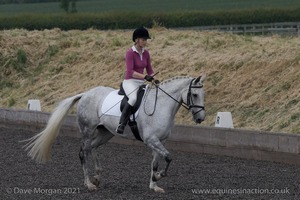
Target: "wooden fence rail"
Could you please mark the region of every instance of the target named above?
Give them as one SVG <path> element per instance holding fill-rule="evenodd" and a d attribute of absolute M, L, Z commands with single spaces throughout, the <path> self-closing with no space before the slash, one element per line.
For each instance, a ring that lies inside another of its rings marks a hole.
<path fill-rule="evenodd" d="M 269 35 L 271 34 L 300 36 L 300 22 L 284 22 L 280 23 L 258 24 L 253 24 L 231 25 L 209 26 L 204 26 L 185 28 L 178 28 L 181 29 L 189 29 L 205 31 L 205 30 L 210 31 L 214 31 L 229 32 L 237 34 L 243 34 L 264 35 Z"/>

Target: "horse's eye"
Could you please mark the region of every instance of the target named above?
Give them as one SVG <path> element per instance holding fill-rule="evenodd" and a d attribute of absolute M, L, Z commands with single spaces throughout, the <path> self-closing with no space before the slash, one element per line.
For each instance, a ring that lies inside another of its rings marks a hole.
<path fill-rule="evenodd" d="M 193 94 L 193 97 L 197 98 L 198 96 L 198 94 Z"/>

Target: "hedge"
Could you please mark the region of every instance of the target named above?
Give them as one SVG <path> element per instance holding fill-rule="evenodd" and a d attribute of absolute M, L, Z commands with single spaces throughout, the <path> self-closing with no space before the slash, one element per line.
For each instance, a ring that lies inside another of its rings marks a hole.
<path fill-rule="evenodd" d="M 293 22 L 300 21 L 300 8 L 293 9 L 260 9 L 244 10 L 222 11 L 197 11 L 189 12 L 185 11 L 181 12 L 165 13 L 149 13 L 127 12 L 115 12 L 96 14 L 85 13 L 67 14 L 32 14 L 26 13 L 9 16 L 0 15 L 0 30 L 20 28 L 31 30 L 37 30 L 57 28 L 64 30 L 78 29 L 83 30 L 90 28 L 103 29 L 131 29 L 142 25 L 148 27 L 152 27 L 158 24 L 167 28 L 181 27 L 204 26 L 218 25 L 241 24 L 263 23 L 286 22 Z"/>

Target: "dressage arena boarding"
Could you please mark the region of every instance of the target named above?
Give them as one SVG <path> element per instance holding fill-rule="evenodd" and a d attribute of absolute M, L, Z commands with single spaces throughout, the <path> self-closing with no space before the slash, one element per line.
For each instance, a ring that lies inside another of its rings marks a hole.
<path fill-rule="evenodd" d="M 15 124 L 10 123 L 6 124 L 0 120 L 0 131 L 1 137 L 0 150 L 2 158 L 1 167 L 1 188 L 0 199 L 85 199 L 118 200 L 125 199 L 129 200 L 156 199 L 282 199 L 300 199 L 300 172 L 299 165 L 280 162 L 262 161 L 225 156 L 215 155 L 193 152 L 186 152 L 178 150 L 170 150 L 173 158 L 167 177 L 159 181 L 159 186 L 165 189 L 166 194 L 155 193 L 149 190 L 150 164 L 152 158 L 150 149 L 142 144 L 136 145 L 126 145 L 113 142 L 100 146 L 98 150 L 103 169 L 102 178 L 99 188 L 96 192 L 89 192 L 83 184 L 83 171 L 78 156 L 81 140 L 76 133 L 72 134 L 60 134 L 53 147 L 52 160 L 44 164 L 38 164 L 29 158 L 22 147 L 24 143 L 19 142 L 31 137 L 37 133 L 41 126 L 34 123 L 23 125 L 16 119 Z M 165 162 L 160 162 L 162 168 Z"/>

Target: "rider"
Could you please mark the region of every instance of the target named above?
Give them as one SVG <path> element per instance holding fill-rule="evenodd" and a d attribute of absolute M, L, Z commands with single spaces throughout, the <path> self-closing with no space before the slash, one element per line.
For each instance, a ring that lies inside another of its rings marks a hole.
<path fill-rule="evenodd" d="M 126 56 L 126 74 L 125 79 L 122 84 L 125 92 L 129 99 L 124 108 L 120 120 L 119 125 L 117 129 L 117 133 L 122 134 L 132 112 L 132 109 L 137 99 L 137 88 L 143 84 L 145 80 L 151 82 L 155 79 L 153 77 L 154 73 L 151 64 L 150 54 L 145 48 L 147 43 L 147 39 L 151 39 L 148 30 L 143 27 L 136 29 L 133 33 L 132 39 L 135 44 L 127 51 Z M 146 69 L 147 74 L 143 74 L 145 69 Z"/>

